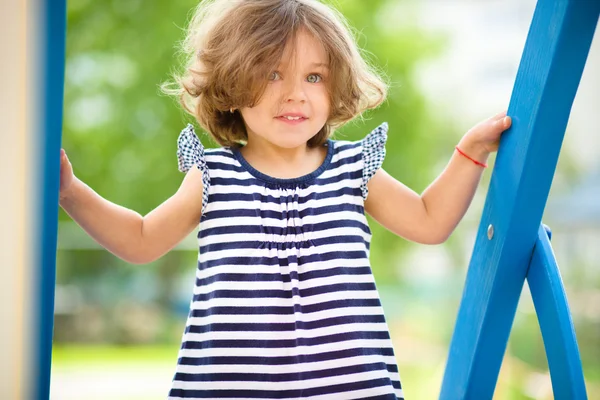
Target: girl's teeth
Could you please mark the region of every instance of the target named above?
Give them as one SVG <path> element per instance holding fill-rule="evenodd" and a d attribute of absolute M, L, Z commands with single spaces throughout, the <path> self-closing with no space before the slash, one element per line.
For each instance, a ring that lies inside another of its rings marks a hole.
<path fill-rule="evenodd" d="M 291 120 L 297 120 L 301 118 L 302 117 L 292 117 L 289 116 L 285 117 L 286 119 Z"/>

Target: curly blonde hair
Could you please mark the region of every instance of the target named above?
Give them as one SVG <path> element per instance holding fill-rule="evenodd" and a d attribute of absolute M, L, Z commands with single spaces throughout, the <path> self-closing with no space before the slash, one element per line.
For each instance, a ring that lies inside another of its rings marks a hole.
<path fill-rule="evenodd" d="M 222 146 L 238 146 L 247 141 L 247 132 L 241 113 L 232 110 L 256 105 L 264 92 L 274 66 L 279 64 L 286 46 L 300 29 L 304 29 L 322 43 L 329 59 L 330 78 L 327 85 L 331 107 L 330 115 L 325 125 L 307 144 L 312 147 L 322 145 L 336 128 L 346 123 L 366 110 L 374 108 L 381 104 L 386 97 L 387 87 L 381 78 L 362 56 L 345 20 L 339 12 L 316 0 L 204 0 L 198 5 L 189 24 L 186 37 L 182 44 L 182 49 L 188 60 L 183 74 L 175 76 L 175 82 L 163 85 L 163 92 L 177 96 L 185 110 L 195 117 L 198 123 Z"/>

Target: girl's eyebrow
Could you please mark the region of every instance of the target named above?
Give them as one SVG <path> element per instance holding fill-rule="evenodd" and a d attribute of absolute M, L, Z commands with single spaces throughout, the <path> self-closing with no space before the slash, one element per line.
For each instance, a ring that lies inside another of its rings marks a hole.
<path fill-rule="evenodd" d="M 325 63 L 315 62 L 313 62 L 309 64 L 310 69 L 311 68 L 318 68 L 320 67 L 329 70 L 329 65 Z M 281 64 L 276 68 L 279 70 L 284 70 L 286 69 L 286 65 Z"/>

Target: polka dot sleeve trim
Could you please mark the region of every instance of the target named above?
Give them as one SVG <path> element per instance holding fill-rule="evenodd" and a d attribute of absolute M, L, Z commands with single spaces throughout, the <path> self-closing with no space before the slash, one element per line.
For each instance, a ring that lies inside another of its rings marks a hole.
<path fill-rule="evenodd" d="M 381 168 L 386 153 L 385 146 L 387 139 L 388 124 L 384 122 L 367 135 L 362 141 L 363 175 L 361 187 L 363 200 L 366 200 L 368 195 L 368 189 L 367 184 L 379 168 Z"/>
<path fill-rule="evenodd" d="M 179 171 L 186 173 L 195 165 L 203 173 L 203 188 L 202 211 L 203 213 L 208 201 L 208 197 L 210 182 L 209 173 L 205 158 L 203 146 L 196 134 L 192 125 L 188 124 L 180 133 L 177 144 L 177 149 L 178 167 Z"/>

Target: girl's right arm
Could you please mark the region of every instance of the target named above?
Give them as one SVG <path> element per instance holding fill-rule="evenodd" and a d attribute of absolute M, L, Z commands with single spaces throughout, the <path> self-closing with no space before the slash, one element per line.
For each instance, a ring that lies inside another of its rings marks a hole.
<path fill-rule="evenodd" d="M 60 205 L 92 238 L 109 251 L 125 261 L 136 264 L 148 263 L 157 259 L 170 250 L 188 235 L 198 225 L 201 216 L 203 187 L 201 171 L 195 167 L 189 170 L 177 192 L 163 203 L 144 217 L 136 212 L 115 204 L 103 198 L 74 176 L 71 165 L 64 151 L 61 149 L 60 196 Z"/>

